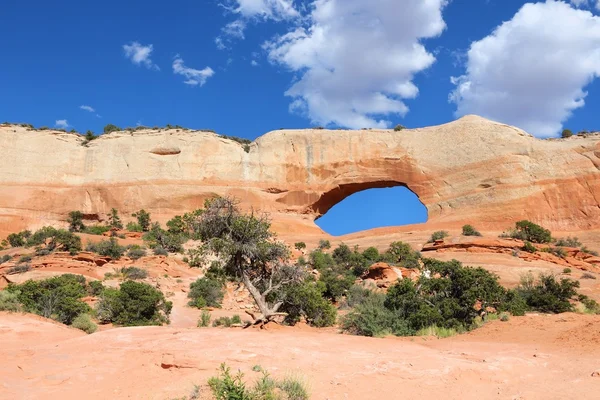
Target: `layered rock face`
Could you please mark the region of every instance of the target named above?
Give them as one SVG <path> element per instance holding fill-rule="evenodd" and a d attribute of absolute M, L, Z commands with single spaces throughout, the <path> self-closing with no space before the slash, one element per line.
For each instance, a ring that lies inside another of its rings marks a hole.
<path fill-rule="evenodd" d="M 428 209 L 428 227 L 454 227 L 475 221 L 480 229 L 504 229 L 517 220 L 527 218 L 551 229 L 578 231 L 600 229 L 600 136 L 576 137 L 564 140 L 539 140 L 516 128 L 471 115 L 457 121 L 439 126 L 395 132 L 390 130 L 281 130 L 268 133 L 251 144 L 248 152 L 238 143 L 208 132 L 181 130 L 148 130 L 104 135 L 84 146 L 80 135 L 51 131 L 37 131 L 17 126 L 0 125 L 0 147 L 4 150 L 0 162 L 0 233 L 64 221 L 68 212 L 81 209 L 89 219 L 103 219 L 113 206 L 125 215 L 143 208 L 151 212 L 155 219 L 162 220 L 202 206 L 205 199 L 215 195 L 232 195 L 239 198 L 243 207 L 270 212 L 276 229 L 307 233 L 321 232 L 313 221 L 350 194 L 369 188 L 405 186 L 414 192 Z"/>

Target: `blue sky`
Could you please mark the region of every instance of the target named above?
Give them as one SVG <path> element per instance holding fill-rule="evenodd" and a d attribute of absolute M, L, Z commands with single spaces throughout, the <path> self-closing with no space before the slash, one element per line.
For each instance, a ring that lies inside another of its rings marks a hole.
<path fill-rule="evenodd" d="M 518 126 L 541 138 L 555 136 L 566 126 L 573 130 L 598 129 L 600 57 L 600 0 L 528 2 L 513 0 L 262 0 L 148 1 L 59 2 L 7 0 L 0 5 L 0 91 L 0 121 L 27 122 L 39 126 L 67 126 L 83 132 L 89 129 L 99 133 L 108 122 L 121 126 L 177 124 L 192 128 L 211 128 L 221 133 L 253 139 L 273 129 L 309 127 L 319 125 L 334 127 L 390 127 L 400 123 L 410 128 L 448 122 L 461 115 L 473 113 Z M 419 220 L 423 210 L 401 189 L 368 192 L 357 204 L 375 203 L 392 207 L 384 218 L 369 214 L 362 223 L 347 227 L 348 211 L 343 211 L 330 223 L 319 221 L 328 231 L 345 232 L 372 226 L 406 223 L 407 216 Z"/>

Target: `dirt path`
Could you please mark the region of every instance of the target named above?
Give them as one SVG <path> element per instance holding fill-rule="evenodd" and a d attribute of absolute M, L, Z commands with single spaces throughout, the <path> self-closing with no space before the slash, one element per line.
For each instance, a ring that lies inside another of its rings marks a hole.
<path fill-rule="evenodd" d="M 28 315 L 0 313 L 0 358 L 0 398 L 13 399 L 107 399 L 170 399 L 185 396 L 195 384 L 203 384 L 215 374 L 220 363 L 227 362 L 234 370 L 241 369 L 249 382 L 260 376 L 250 369 L 257 364 L 279 377 L 292 373 L 303 377 L 309 384 L 313 399 L 401 399 L 405 398 L 482 399 L 594 399 L 600 392 L 600 377 L 591 377 L 592 372 L 600 369 L 600 317 L 570 314 L 555 316 L 530 316 L 512 319 L 508 322 L 495 321 L 472 333 L 445 340 L 418 338 L 395 338 L 377 339 L 351 336 L 309 329 L 282 328 L 269 331 L 209 328 L 205 329 L 163 327 L 118 328 L 89 335 Z"/>

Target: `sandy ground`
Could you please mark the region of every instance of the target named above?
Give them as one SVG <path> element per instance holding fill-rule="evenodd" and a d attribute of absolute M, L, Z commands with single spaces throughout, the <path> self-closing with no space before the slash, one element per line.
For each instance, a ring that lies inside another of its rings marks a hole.
<path fill-rule="evenodd" d="M 278 378 L 291 374 L 299 376 L 309 384 L 313 399 L 544 399 L 598 399 L 600 391 L 600 378 L 591 375 L 600 368 L 600 317 L 571 314 L 553 316 L 531 315 L 504 322 L 493 321 L 472 333 L 442 340 L 427 338 L 391 338 L 379 339 L 351 336 L 308 328 L 280 328 L 266 331 L 233 329 L 156 327 L 119 328 L 88 335 L 32 315 L 0 313 L 1 362 L 0 367 L 0 399 L 107 399 L 173 399 L 188 394 L 195 384 L 204 385 L 209 377 L 216 375 L 219 364 L 225 362 L 235 370 L 240 369 L 249 382 L 261 376 L 252 370 L 253 365 L 260 365 Z"/>

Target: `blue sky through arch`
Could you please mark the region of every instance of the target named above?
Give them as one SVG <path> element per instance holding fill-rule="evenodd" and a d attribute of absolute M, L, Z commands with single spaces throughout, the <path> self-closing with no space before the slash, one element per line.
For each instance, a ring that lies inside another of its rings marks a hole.
<path fill-rule="evenodd" d="M 390 188 L 370 189 L 355 193 L 334 206 L 323 216 L 316 221 L 317 225 L 326 232 L 332 235 L 337 236 L 369 229 L 388 226 L 396 226 L 423 223 L 427 221 L 427 210 L 414 193 L 404 186 Z"/>

